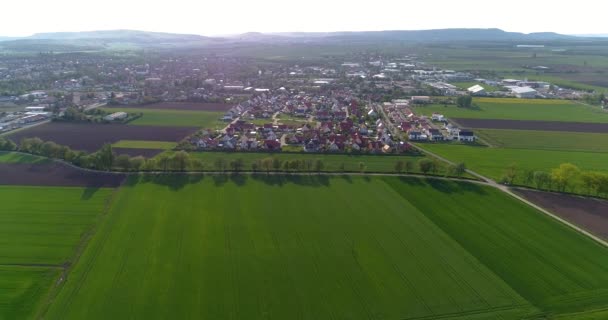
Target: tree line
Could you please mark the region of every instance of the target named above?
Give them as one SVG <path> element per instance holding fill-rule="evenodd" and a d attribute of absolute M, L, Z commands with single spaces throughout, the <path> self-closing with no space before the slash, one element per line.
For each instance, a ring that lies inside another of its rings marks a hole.
<path fill-rule="evenodd" d="M 575 165 L 570 163 L 563 163 L 549 171 L 519 170 L 517 164 L 512 164 L 506 168 L 505 172 L 500 182 L 506 184 L 512 184 L 518 180 L 523 184 L 528 186 L 532 186 L 540 190 L 576 193 L 598 196 L 608 196 L 608 174 L 600 172 L 588 171 L 583 171 Z"/>
<path fill-rule="evenodd" d="M 237 172 L 245 171 L 258 172 L 321 172 L 325 171 L 338 172 L 355 172 L 364 173 L 368 170 L 365 162 L 358 162 L 351 166 L 351 170 L 346 169 L 346 163 L 341 163 L 337 167 L 327 168 L 322 158 L 310 159 L 291 159 L 283 160 L 276 157 L 269 157 L 262 159 L 258 159 L 247 164 L 243 158 L 230 159 L 218 158 L 211 163 L 205 163 L 201 160 L 191 156 L 188 152 L 182 150 L 171 153 L 163 153 L 153 158 L 147 159 L 141 156 L 132 157 L 124 154 L 120 155 L 115 154 L 110 144 L 105 144 L 96 152 L 90 154 L 82 151 L 76 151 L 52 141 L 44 141 L 39 138 L 23 138 L 18 145 L 9 140 L 0 137 L 0 150 L 9 151 L 17 151 L 62 160 L 83 168 L 107 171 L 113 170 L 128 171 L 200 171 Z M 412 173 L 416 171 L 425 174 L 452 176 L 460 177 L 466 173 L 466 167 L 464 163 L 445 166 L 438 159 L 423 158 L 417 161 L 399 159 L 394 164 L 393 173 Z"/>

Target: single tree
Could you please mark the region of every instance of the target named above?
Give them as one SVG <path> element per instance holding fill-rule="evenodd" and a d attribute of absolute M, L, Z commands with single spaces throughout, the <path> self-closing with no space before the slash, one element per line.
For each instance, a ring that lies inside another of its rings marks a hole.
<path fill-rule="evenodd" d="M 324 164 L 322 160 L 320 159 L 315 159 L 314 166 L 315 171 L 319 173 L 323 170 L 324 166 Z"/>
<path fill-rule="evenodd" d="M 427 174 L 433 170 L 434 168 L 434 163 L 432 160 L 424 158 L 419 160 L 418 163 L 419 168 L 422 173 Z"/>
<path fill-rule="evenodd" d="M 580 169 L 576 166 L 570 163 L 563 163 L 557 168 L 556 168 L 551 171 L 551 177 L 559 191 L 565 192 L 569 186 L 573 186 L 576 184 L 576 180 L 580 177 Z"/>
<path fill-rule="evenodd" d="M 533 174 L 533 181 L 536 188 L 541 190 L 549 185 L 551 180 L 549 173 L 542 171 L 535 171 Z"/>
<path fill-rule="evenodd" d="M 131 161 L 130 156 L 125 154 L 120 154 L 122 155 L 117 156 L 115 162 L 115 166 L 124 170 L 125 171 L 129 171 L 131 167 Z"/>
<path fill-rule="evenodd" d="M 466 172 L 467 169 L 465 163 L 461 162 L 455 165 L 453 169 L 453 174 L 458 177 L 462 177 Z"/>
<path fill-rule="evenodd" d="M 182 150 L 175 153 L 172 158 L 173 167 L 179 171 L 185 171 L 187 168 L 190 162 L 190 155 L 186 152 Z"/>
<path fill-rule="evenodd" d="M 395 172 L 400 174 L 401 173 L 403 172 L 405 165 L 404 161 L 400 160 L 397 160 L 395 164 Z"/>

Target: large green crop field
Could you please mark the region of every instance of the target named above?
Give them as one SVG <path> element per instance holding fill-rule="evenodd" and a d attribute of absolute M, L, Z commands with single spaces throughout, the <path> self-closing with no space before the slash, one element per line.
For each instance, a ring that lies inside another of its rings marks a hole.
<path fill-rule="evenodd" d="M 122 111 L 136 114 L 143 113 L 143 116 L 128 123 L 132 125 L 169 126 L 180 127 L 196 127 L 214 129 L 220 129 L 226 126 L 226 123 L 220 121 L 219 119 L 223 116 L 223 112 L 201 111 L 192 111 L 160 109 L 128 108 L 110 109 L 105 109 L 106 111 L 113 112 Z"/>
<path fill-rule="evenodd" d="M 515 163 L 520 169 L 548 171 L 553 168 L 557 167 L 562 163 L 568 162 L 576 165 L 583 170 L 591 171 L 608 172 L 608 153 L 604 152 L 585 152 L 569 151 L 522 149 L 500 148 L 494 148 L 455 144 L 425 144 L 423 148 L 456 162 L 465 162 L 468 168 L 481 174 L 498 180 L 503 174 L 508 166 Z"/>
<path fill-rule="evenodd" d="M 608 250 L 592 241 L 494 189 L 473 184 L 417 179 L 307 176 L 289 177 L 242 176 L 133 178 L 118 194 L 108 214 L 45 317 L 49 319 L 165 318 L 192 319 L 520 319 L 525 315 L 540 315 L 601 309 L 608 305 Z"/>
<path fill-rule="evenodd" d="M 445 106 L 440 104 L 434 105 L 415 107 L 414 113 L 430 116 L 432 113 L 437 112 L 442 114 L 449 118 L 495 119 L 520 120 L 556 121 L 575 122 L 608 123 L 608 112 L 600 108 L 576 103 L 564 100 L 523 99 L 505 98 L 474 98 L 474 104 L 479 108 L 459 108 L 454 105 Z"/>
<path fill-rule="evenodd" d="M 70 264 L 76 249 L 82 241 L 85 234 L 97 220 L 110 193 L 108 189 L 22 187 L 16 186 L 0 186 L 0 319 L 25 319 L 33 316 L 66 266 Z"/>
<path fill-rule="evenodd" d="M 573 151 L 598 152 L 608 152 L 608 134 L 594 133 L 562 132 L 553 131 L 519 130 L 485 129 L 477 129 L 475 134 L 494 147 L 498 147 L 522 149 L 552 150 Z"/>

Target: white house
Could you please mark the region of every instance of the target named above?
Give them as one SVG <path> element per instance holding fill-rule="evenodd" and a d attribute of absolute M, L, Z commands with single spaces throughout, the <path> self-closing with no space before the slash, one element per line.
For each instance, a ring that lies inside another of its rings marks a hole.
<path fill-rule="evenodd" d="M 431 120 L 436 121 L 440 121 L 442 122 L 447 120 L 445 118 L 444 115 L 436 113 L 433 113 L 431 117 Z"/>
<path fill-rule="evenodd" d="M 104 120 L 108 121 L 121 120 L 127 118 L 127 116 L 128 116 L 126 112 L 117 112 L 113 113 L 104 117 Z"/>
<path fill-rule="evenodd" d="M 521 98 L 535 98 L 537 93 L 538 92 L 534 89 L 530 87 L 513 87 L 511 90 L 516 97 Z"/>
<path fill-rule="evenodd" d="M 467 130 L 460 130 L 458 134 L 458 139 L 459 141 L 470 142 L 474 142 L 476 138 L 473 131 Z"/>
<path fill-rule="evenodd" d="M 485 88 L 480 85 L 475 85 L 471 87 L 466 90 L 473 95 L 479 96 L 483 96 L 487 94 Z"/>

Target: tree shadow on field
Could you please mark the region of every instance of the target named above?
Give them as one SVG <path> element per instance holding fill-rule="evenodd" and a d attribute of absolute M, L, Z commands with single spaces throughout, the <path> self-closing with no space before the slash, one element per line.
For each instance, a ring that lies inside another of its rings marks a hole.
<path fill-rule="evenodd" d="M 340 175 L 340 179 L 341 178 L 350 184 L 354 183 L 353 182 L 352 177 L 350 175 L 344 174 L 345 175 Z"/>
<path fill-rule="evenodd" d="M 400 182 L 411 186 L 422 186 L 426 184 L 423 181 L 423 179 L 415 177 L 404 177 L 402 176 L 398 178 Z"/>
<path fill-rule="evenodd" d="M 271 186 L 282 186 L 286 184 L 293 184 L 301 186 L 314 187 L 320 187 L 324 186 L 326 187 L 330 185 L 330 179 L 328 176 L 316 175 L 265 175 L 261 174 L 259 175 L 253 175 L 252 178 L 256 180 L 264 183 Z"/>
<path fill-rule="evenodd" d="M 236 173 L 234 173 L 229 176 L 230 180 L 238 186 L 242 186 L 246 184 L 248 179 L 248 176 L 242 174 Z"/>
<path fill-rule="evenodd" d="M 133 186 L 139 183 L 151 183 L 168 187 L 170 190 L 175 191 L 180 190 L 189 184 L 194 184 L 198 183 L 204 179 L 204 174 L 188 174 L 176 173 L 174 174 L 143 174 L 138 176 L 130 177 L 125 184 L 128 186 Z"/>
<path fill-rule="evenodd" d="M 437 179 L 428 179 L 427 184 L 437 191 L 448 194 L 458 193 L 460 194 L 469 192 L 478 194 L 479 195 L 485 195 L 487 192 L 479 185 L 473 183 L 467 182 L 461 182 L 449 181 Z"/>
<path fill-rule="evenodd" d="M 96 186 L 90 186 L 85 188 L 81 196 L 81 200 L 86 200 L 91 199 L 94 195 L 100 188 Z"/>

